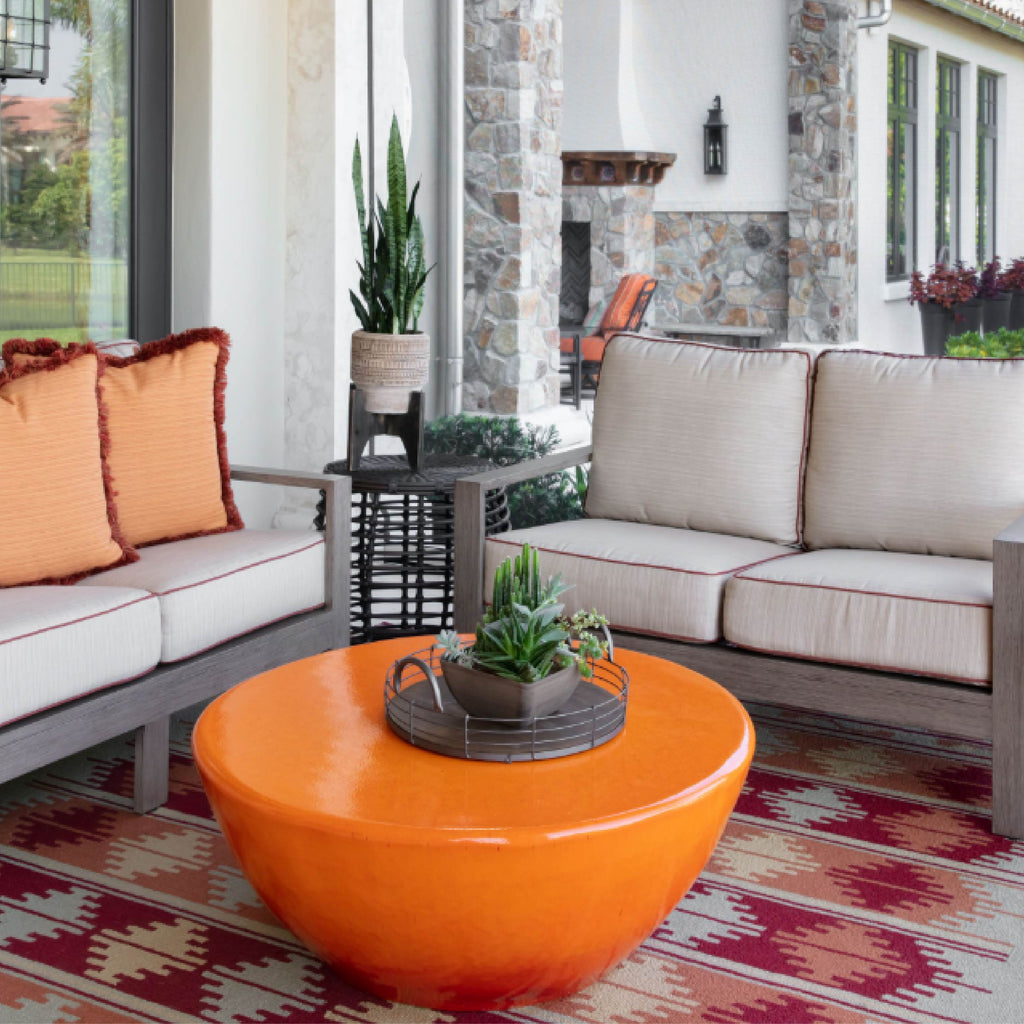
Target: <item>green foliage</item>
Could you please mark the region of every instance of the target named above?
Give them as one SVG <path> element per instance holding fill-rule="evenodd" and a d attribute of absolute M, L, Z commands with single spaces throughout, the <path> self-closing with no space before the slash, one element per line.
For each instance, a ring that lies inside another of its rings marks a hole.
<path fill-rule="evenodd" d="M 477 627 L 473 646 L 463 649 L 455 632 L 445 630 L 437 638 L 444 658 L 506 678 L 527 682 L 539 680 L 558 670 L 575 664 L 584 678 L 592 676 L 591 659 L 604 655 L 606 647 L 591 631 L 607 624 L 607 620 L 595 612 L 578 612 L 569 619 L 563 615 L 564 605 L 557 600 L 568 588 L 557 575 L 542 583 L 537 552 L 524 543 L 520 556 L 507 558 L 495 571 L 492 604 Z M 576 648 L 569 643 L 572 636 L 577 638 Z"/>
<path fill-rule="evenodd" d="M 497 466 L 508 466 L 547 455 L 556 449 L 560 439 L 554 426 L 525 425 L 515 417 L 504 417 L 460 414 L 431 421 L 425 428 L 425 448 L 429 452 L 475 456 L 486 459 Z M 574 471 L 568 470 L 508 486 L 506 490 L 512 528 L 517 529 L 553 522 L 582 518 L 587 482 L 587 472 L 580 466 Z"/>
<path fill-rule="evenodd" d="M 362 242 L 362 260 L 356 262 L 360 272 L 359 295 L 350 290 L 351 301 L 364 331 L 377 333 L 404 334 L 418 332 L 418 320 L 423 308 L 425 282 L 432 267 L 425 266 L 423 225 L 414 210 L 420 182 L 414 186 L 411 198 L 407 199 L 406 164 L 396 115 L 392 121 L 388 150 L 387 171 L 388 202 L 386 206 L 376 197 L 376 212 L 367 210 L 363 185 L 362 157 L 358 139 L 354 146 L 352 170 L 353 186 Z"/>
<path fill-rule="evenodd" d="M 1014 331 L 1002 328 L 994 332 L 981 335 L 975 332 L 969 332 L 950 338 L 947 342 L 946 354 L 953 357 L 966 358 L 1008 358 L 1024 356 L 1024 330 Z"/>
<path fill-rule="evenodd" d="M 72 92 L 62 123 L 63 149 L 55 172 L 49 170 L 27 150 L 28 142 L 17 130 L 17 97 L 5 98 L 2 104 L 14 127 L 4 146 L 20 151 L 28 169 L 20 191 L 4 204 L 1 230 L 7 246 L 63 249 L 72 254 L 84 252 L 126 259 L 129 230 L 128 154 L 128 115 L 130 82 L 129 5 L 120 0 L 53 0 L 50 11 L 55 23 L 78 33 L 84 42 L 68 83 Z"/>

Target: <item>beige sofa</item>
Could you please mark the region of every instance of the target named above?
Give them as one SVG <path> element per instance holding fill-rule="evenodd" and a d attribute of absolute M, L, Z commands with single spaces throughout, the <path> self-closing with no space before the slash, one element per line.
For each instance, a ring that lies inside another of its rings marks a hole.
<path fill-rule="evenodd" d="M 348 605 L 350 478 L 233 466 L 233 480 L 323 490 L 327 496 L 325 532 L 246 529 L 143 547 L 137 562 L 87 577 L 74 586 L 29 586 L 0 589 L 0 782 L 125 732 L 136 730 L 134 807 L 142 813 L 165 802 L 168 790 L 168 726 L 170 714 L 214 695 L 252 675 L 284 663 L 348 643 Z"/>
<path fill-rule="evenodd" d="M 457 486 L 456 619 L 459 629 L 472 628 L 494 566 L 524 540 L 541 550 L 543 570 L 576 585 L 566 596 L 569 609 L 596 607 L 608 615 L 622 644 L 681 662 L 721 682 L 738 696 L 985 739 L 994 744 L 993 830 L 1024 837 L 1024 368 L 1024 361 L 951 360 L 832 349 L 816 360 L 797 350 L 750 351 L 621 335 L 606 350 L 591 446 L 461 481 Z M 483 538 L 483 496 L 488 488 L 591 460 L 587 518 Z"/>

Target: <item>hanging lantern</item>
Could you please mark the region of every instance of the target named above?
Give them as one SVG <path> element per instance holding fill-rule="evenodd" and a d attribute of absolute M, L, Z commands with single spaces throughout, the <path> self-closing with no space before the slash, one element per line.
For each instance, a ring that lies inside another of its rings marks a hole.
<path fill-rule="evenodd" d="M 720 96 L 715 95 L 713 107 L 708 110 L 708 117 L 704 125 L 704 173 L 710 175 L 723 175 L 727 173 L 727 132 L 728 126 L 722 119 L 722 112 Z"/>
<path fill-rule="evenodd" d="M 10 79 L 36 79 L 44 83 L 48 76 L 49 58 L 50 0 L 0 0 L 0 82 Z"/>

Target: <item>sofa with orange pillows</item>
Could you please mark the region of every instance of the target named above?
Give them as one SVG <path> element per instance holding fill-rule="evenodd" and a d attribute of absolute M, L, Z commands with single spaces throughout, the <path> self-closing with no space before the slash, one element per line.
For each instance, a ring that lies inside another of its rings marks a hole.
<path fill-rule="evenodd" d="M 63 347 L 51 340 L 6 342 L 0 376 L 0 439 L 3 443 L 0 505 L 0 782 L 120 734 L 136 730 L 135 809 L 143 813 L 168 797 L 169 716 L 256 673 L 348 642 L 348 477 L 228 466 L 223 420 L 229 337 L 220 329 L 196 329 L 139 347 L 129 342 L 124 356 L 101 351 L 91 344 Z M 326 532 L 245 529 L 232 495 L 231 479 L 324 490 L 327 502 Z"/>

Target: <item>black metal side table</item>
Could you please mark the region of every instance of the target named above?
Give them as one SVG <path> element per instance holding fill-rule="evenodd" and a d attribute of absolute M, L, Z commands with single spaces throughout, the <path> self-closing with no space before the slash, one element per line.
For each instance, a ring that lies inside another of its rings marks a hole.
<path fill-rule="evenodd" d="M 454 555 L 454 486 L 457 479 L 494 468 L 488 461 L 474 457 L 436 454 L 425 456 L 420 470 L 413 472 L 405 455 L 375 456 L 361 459 L 357 469 L 349 474 L 347 459 L 325 465 L 323 472 L 351 475 L 353 496 L 352 605 L 351 642 L 355 644 L 403 636 L 433 633 L 453 627 Z M 486 531 L 488 535 L 509 530 L 509 511 L 504 489 L 489 492 L 486 501 Z M 323 529 L 323 506 L 318 507 L 317 529 Z"/>

